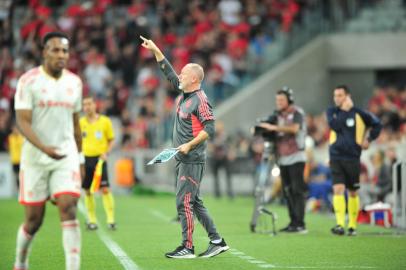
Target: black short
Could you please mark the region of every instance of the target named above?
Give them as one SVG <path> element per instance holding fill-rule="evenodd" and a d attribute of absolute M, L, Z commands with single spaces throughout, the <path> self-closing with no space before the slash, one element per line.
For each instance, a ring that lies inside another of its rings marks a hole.
<path fill-rule="evenodd" d="M 13 164 L 12 167 L 13 167 L 13 171 L 18 177 L 20 169 L 20 164 Z"/>
<path fill-rule="evenodd" d="M 90 189 L 90 187 L 92 183 L 94 173 L 96 165 L 99 159 L 99 157 L 85 157 L 85 177 L 83 182 L 82 183 L 82 188 L 86 189 Z M 102 169 L 102 175 L 100 187 L 108 187 L 109 185 L 107 167 L 107 163 L 106 160 L 103 164 Z"/>
<path fill-rule="evenodd" d="M 332 174 L 333 185 L 336 184 L 345 184 L 346 188 L 350 190 L 357 190 L 360 186 L 359 182 L 360 174 L 360 160 L 330 160 L 330 166 Z"/>

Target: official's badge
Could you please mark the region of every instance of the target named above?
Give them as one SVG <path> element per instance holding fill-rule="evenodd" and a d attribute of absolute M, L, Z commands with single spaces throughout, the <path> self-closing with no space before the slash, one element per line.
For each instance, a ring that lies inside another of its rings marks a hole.
<path fill-rule="evenodd" d="M 354 119 L 352 118 L 348 118 L 346 121 L 346 125 L 349 127 L 353 127 L 355 123 Z"/>

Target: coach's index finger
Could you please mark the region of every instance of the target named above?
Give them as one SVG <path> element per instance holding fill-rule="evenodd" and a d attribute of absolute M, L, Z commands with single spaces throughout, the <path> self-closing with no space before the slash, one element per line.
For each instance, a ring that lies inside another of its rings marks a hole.
<path fill-rule="evenodd" d="M 141 35 L 139 37 L 144 41 L 148 41 L 148 39 L 147 39 Z"/>

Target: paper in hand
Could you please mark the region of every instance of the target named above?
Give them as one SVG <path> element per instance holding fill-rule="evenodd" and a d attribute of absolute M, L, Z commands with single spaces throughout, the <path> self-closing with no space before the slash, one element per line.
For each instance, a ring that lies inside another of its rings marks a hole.
<path fill-rule="evenodd" d="M 179 150 L 175 148 L 167 148 L 169 149 L 165 149 L 156 156 L 151 160 L 147 163 L 147 165 L 151 165 L 159 163 L 164 163 L 168 161 L 173 157 L 179 152 Z"/>

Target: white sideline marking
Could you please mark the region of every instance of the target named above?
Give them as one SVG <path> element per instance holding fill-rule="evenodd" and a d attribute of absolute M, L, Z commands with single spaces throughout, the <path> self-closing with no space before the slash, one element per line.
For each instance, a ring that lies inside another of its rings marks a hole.
<path fill-rule="evenodd" d="M 287 266 L 270 264 L 270 263 L 260 260 L 257 259 L 251 256 L 246 255 L 245 253 L 238 250 L 234 248 L 231 248 L 230 251 L 231 254 L 247 262 L 255 265 L 260 268 L 268 268 L 289 269 L 321 269 L 319 268 L 328 269 L 374 269 L 378 267 L 368 266 Z"/>
<path fill-rule="evenodd" d="M 106 234 L 104 230 L 99 227 L 97 231 L 96 231 L 99 237 L 106 246 L 110 251 L 117 259 L 123 267 L 126 270 L 141 270 L 139 266 L 129 257 L 121 247 Z M 83 202 L 79 202 L 78 205 L 79 210 L 86 219 L 86 212 L 82 203 Z"/>
<path fill-rule="evenodd" d="M 291 266 L 275 265 L 255 258 L 251 256 L 247 255 L 243 252 L 234 248 L 230 248 L 229 253 L 251 264 L 255 265 L 260 268 L 267 268 L 290 269 L 321 269 L 319 268 L 328 269 L 375 269 L 378 267 L 368 266 Z M 160 219 L 166 221 L 170 221 L 170 217 L 155 209 L 151 209 L 150 212 L 151 214 Z M 199 238 L 205 240 L 208 238 L 202 237 Z"/>
<path fill-rule="evenodd" d="M 171 218 L 168 216 L 159 211 L 152 209 L 150 211 L 151 214 L 160 219 L 164 221 L 168 221 L 167 222 L 171 221 Z"/>
<path fill-rule="evenodd" d="M 264 261 L 260 260 L 257 259 L 251 256 L 246 255 L 245 253 L 234 248 L 230 248 L 230 253 L 235 256 L 249 263 L 261 268 L 275 268 L 276 266 L 272 264 L 270 264 Z"/>

